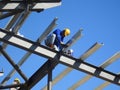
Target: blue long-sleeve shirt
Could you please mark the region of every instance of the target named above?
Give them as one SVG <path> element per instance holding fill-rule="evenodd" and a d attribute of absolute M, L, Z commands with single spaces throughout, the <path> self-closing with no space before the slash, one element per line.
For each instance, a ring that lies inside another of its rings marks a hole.
<path fill-rule="evenodd" d="M 62 31 L 59 29 L 57 29 L 52 33 L 56 35 L 56 37 L 54 43 L 60 50 L 61 48 L 61 42 L 63 42 L 64 38 L 63 34 L 62 36 Z"/>

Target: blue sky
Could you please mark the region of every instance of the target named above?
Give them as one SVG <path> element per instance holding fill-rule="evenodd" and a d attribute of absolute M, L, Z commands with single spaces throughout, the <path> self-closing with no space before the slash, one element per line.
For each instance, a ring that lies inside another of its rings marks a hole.
<path fill-rule="evenodd" d="M 97 66 L 101 65 L 104 61 L 120 50 L 120 40 L 119 42 L 120 34 L 120 0 L 63 0 L 61 6 L 53 8 L 48 9 L 40 13 L 33 12 L 27 19 L 23 25 L 20 29 L 20 33 L 24 35 L 24 37 L 34 41 L 40 36 L 55 17 L 58 17 L 57 26 L 55 29 L 58 28 L 62 29 L 66 27 L 70 28 L 71 30 L 71 35 L 66 38 L 65 41 L 66 42 L 81 28 L 83 28 L 83 33 L 82 31 L 83 37 L 79 40 L 71 47 L 74 51 L 74 57 L 78 58 L 81 55 L 95 43 L 95 42 L 104 43 L 104 45 L 87 59 L 86 62 L 90 63 Z M 21 67 L 21 69 L 28 78 L 48 59 L 32 54 L 27 60 Z M 86 74 L 82 72 L 76 71 L 78 70 L 74 70 L 70 73 L 53 87 L 53 90 L 66 90 L 72 85 L 80 79 L 84 77 Z M 26 51 L 20 49 L 13 46 L 9 45 L 6 50 L 9 55 L 14 61 L 16 63 L 23 57 L 26 52 Z M 93 77 L 87 82 L 76 89 L 79 90 L 93 90 L 98 86 L 104 82 L 104 80 L 99 79 L 95 77 Z M 5 75 L 1 77 L 0 76 L 0 81 L 2 81 L 4 77 L 8 74 L 11 69 L 12 71 L 12 67 L 6 59 L 2 56 L 0 56 L 0 68 L 4 68 Z M 120 69 L 120 59 L 117 60 L 117 61 L 107 67 L 106 70 L 116 73 L 120 72 L 119 67 Z M 61 64 L 60 64 L 54 69 L 53 74 L 53 78 L 55 77 L 63 71 L 63 70 L 67 67 Z M 47 77 L 45 77 L 31 90 L 41 90 L 41 89 L 47 82 Z M 103 89 L 105 90 L 119 90 L 120 88 L 119 86 L 112 84 Z M 14 79 L 14 78 L 19 77 L 22 83 L 24 81 L 17 72 L 8 82 L 7 84 L 11 84 Z M 6 19 L 0 21 L 0 27 L 3 29 L 10 18 L 6 18 Z"/>

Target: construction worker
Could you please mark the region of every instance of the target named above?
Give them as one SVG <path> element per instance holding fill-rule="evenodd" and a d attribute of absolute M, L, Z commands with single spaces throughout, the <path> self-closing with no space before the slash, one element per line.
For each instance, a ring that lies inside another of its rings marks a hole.
<path fill-rule="evenodd" d="M 64 37 L 68 36 L 70 33 L 70 29 L 66 28 L 65 29 L 61 31 L 60 29 L 57 29 L 51 34 L 46 38 L 45 43 L 47 46 L 58 51 L 60 51 L 63 47 L 67 47 L 69 45 L 66 45 L 63 43 Z"/>
<path fill-rule="evenodd" d="M 15 78 L 13 84 L 20 84 L 20 80 L 17 78 Z M 10 88 L 10 90 L 17 90 L 21 87 L 16 87 L 14 88 Z"/>

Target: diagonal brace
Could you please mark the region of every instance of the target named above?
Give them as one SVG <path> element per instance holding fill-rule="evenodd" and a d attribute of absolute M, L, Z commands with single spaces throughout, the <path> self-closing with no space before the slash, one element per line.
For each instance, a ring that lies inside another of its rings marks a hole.
<path fill-rule="evenodd" d="M 55 59 L 55 61 L 58 61 L 56 62 L 61 63 L 67 66 L 71 67 L 80 71 L 82 71 L 89 74 L 93 75 L 99 78 L 103 79 L 107 81 L 109 81 L 115 84 L 120 85 L 120 79 L 118 75 L 114 73 L 108 71 L 100 68 L 94 65 L 84 62 L 81 60 L 75 59 L 77 58 L 70 57 L 66 55 L 62 54 L 61 56 L 60 54 L 60 59 Z M 42 45 L 39 45 L 39 44 L 27 39 L 23 38 L 19 36 L 13 35 L 10 33 L 8 33 L 8 32 L 1 29 L 0 30 L 0 40 L 4 42 L 8 43 L 12 45 L 28 51 L 30 51 L 35 54 L 48 58 L 50 58 L 49 60 L 53 59 L 56 56 L 58 52 L 50 49 Z M 30 50 L 30 48 L 28 48 L 32 45 L 34 45 L 38 47 L 34 50 Z M 99 75 L 95 73 L 98 69 L 100 73 L 99 74 Z M 8 39 L 4 38 L 5 37 L 7 36 L 8 36 L 12 37 Z"/>
<path fill-rule="evenodd" d="M 8 61 L 16 70 L 26 82 L 27 80 L 27 78 L 23 73 L 18 66 L 19 65 L 16 65 L 12 59 L 10 57 L 5 51 L 6 50 L 2 50 L 4 49 L 0 46 L 0 51 Z"/>

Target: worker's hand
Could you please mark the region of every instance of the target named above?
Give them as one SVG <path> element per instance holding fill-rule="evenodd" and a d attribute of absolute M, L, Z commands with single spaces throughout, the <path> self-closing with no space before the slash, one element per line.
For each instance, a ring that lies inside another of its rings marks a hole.
<path fill-rule="evenodd" d="M 62 47 L 67 48 L 69 46 L 66 44 L 62 44 L 61 43 Z"/>
<path fill-rule="evenodd" d="M 59 42 L 62 44 L 61 45 L 65 43 L 63 42 Z"/>

